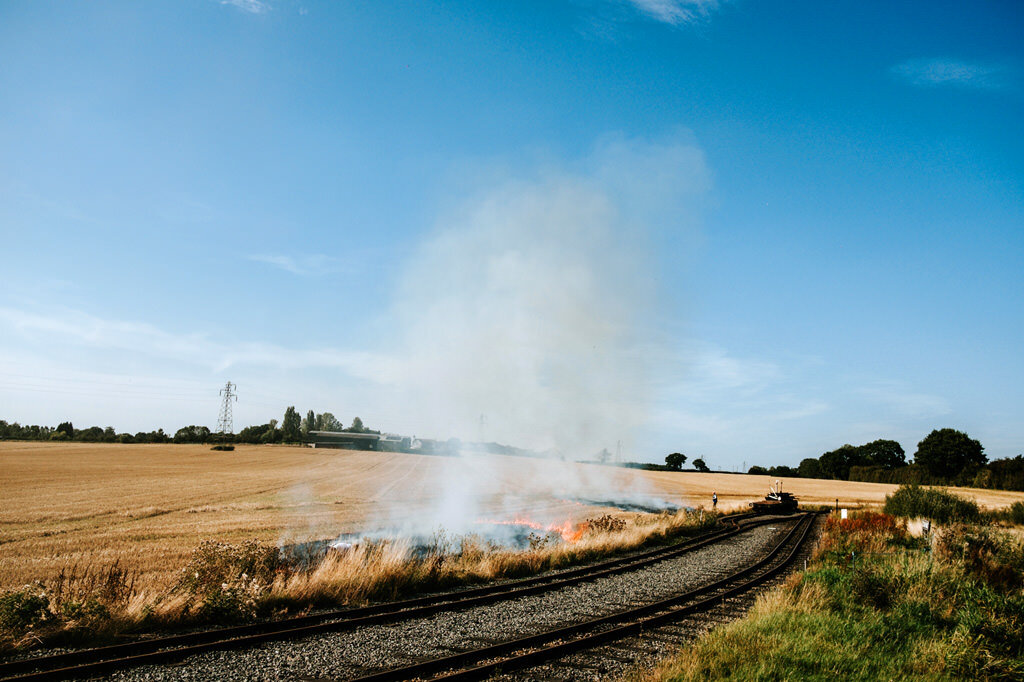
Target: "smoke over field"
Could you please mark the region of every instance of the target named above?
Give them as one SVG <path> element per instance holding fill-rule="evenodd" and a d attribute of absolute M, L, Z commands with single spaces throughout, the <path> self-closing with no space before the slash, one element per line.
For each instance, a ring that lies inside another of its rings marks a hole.
<path fill-rule="evenodd" d="M 657 259 L 650 251 L 650 237 L 670 219 L 683 220 L 688 199 L 704 190 L 708 180 L 701 153 L 682 138 L 661 144 L 615 139 L 606 141 L 575 170 L 552 169 L 503 180 L 449 212 L 415 252 L 397 285 L 391 324 L 398 332 L 390 376 L 394 383 L 386 397 L 390 409 L 420 435 L 502 443 L 531 449 L 553 459 L 593 459 L 603 449 L 634 455 L 637 432 L 643 425 L 651 398 L 652 360 L 663 354 L 651 322 L 657 296 Z M 660 506 L 643 498 L 649 492 L 606 469 L 594 467 L 583 476 L 579 467 L 555 467 L 524 481 L 520 489 L 500 491 L 508 502 L 507 517 L 515 517 L 530 498 L 612 500 L 630 498 L 640 507 Z M 474 499 L 490 482 L 493 458 L 462 458 L 445 462 L 443 476 L 434 483 L 441 492 L 439 507 L 416 519 L 419 525 L 441 526 L 460 533 L 482 515 Z M 691 229 L 677 223 L 672 230 Z"/>
<path fill-rule="evenodd" d="M 474 465 L 475 458 L 428 457 L 395 453 L 326 451 L 304 448 L 239 445 L 234 452 L 217 453 L 201 445 L 133 445 L 39 442 L 0 442 L 0 479 L 7 504 L 0 506 L 3 548 L 0 554 L 0 588 L 22 586 L 76 564 L 102 566 L 115 562 L 141 574 L 139 584 L 157 590 L 172 584 L 194 548 L 206 538 L 234 542 L 254 538 L 271 543 L 331 538 L 365 529 L 412 527 L 417 519 L 435 520 L 449 489 L 441 484 L 454 464 Z M 517 457 L 492 457 L 483 469 L 467 477 L 480 486 L 465 493 L 481 519 L 507 519 L 516 506 L 538 522 L 580 521 L 607 511 L 571 499 L 582 488 L 597 489 L 601 478 L 586 484 L 590 470 L 611 471 L 613 492 L 635 489 L 665 500 L 708 504 L 710 490 L 718 490 L 720 508 L 744 507 L 765 494 L 769 478 L 743 475 L 635 471 Z M 881 504 L 895 485 L 797 479 L 786 484 L 805 504 L 832 504 L 838 496 L 842 505 Z M 1021 492 L 958 490 L 988 508 L 1006 506 L 1024 497 Z M 559 478 L 584 481 L 579 488 L 561 489 Z M 550 475 L 552 468 L 580 468 L 581 474 Z M 595 495 L 591 502 L 609 501 Z"/>
<path fill-rule="evenodd" d="M 650 399 L 651 358 L 660 348 L 650 320 L 655 308 L 658 259 L 650 251 L 651 231 L 663 229 L 664 214 L 706 181 L 702 158 L 698 150 L 678 141 L 663 145 L 617 140 L 606 143 L 575 172 L 552 170 L 502 182 L 449 212 L 413 256 L 398 285 L 393 315 L 401 340 L 396 352 L 402 407 L 422 429 L 467 440 L 486 440 L 518 445 L 572 459 L 588 458 L 622 439 L 628 450 Z"/>

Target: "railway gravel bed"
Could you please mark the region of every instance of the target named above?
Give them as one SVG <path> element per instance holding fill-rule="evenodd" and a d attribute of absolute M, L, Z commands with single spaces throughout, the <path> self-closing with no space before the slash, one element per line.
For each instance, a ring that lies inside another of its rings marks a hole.
<path fill-rule="evenodd" d="M 780 585 L 810 557 L 825 521 L 823 516 L 814 521 L 809 540 L 801 549 L 791 570 L 773 578 L 751 591 L 737 597 L 728 599 L 706 612 L 695 614 L 680 622 L 647 631 L 641 636 L 628 638 L 513 673 L 491 676 L 491 682 L 550 682 L 554 680 L 561 682 L 593 682 L 635 677 L 652 670 L 664 659 L 712 629 L 743 617 L 752 606 L 759 595 Z"/>
<path fill-rule="evenodd" d="M 490 605 L 439 614 L 407 622 L 370 626 L 347 632 L 322 634 L 298 640 L 270 642 L 249 649 L 210 652 L 193 656 L 175 664 L 148 666 L 114 672 L 106 679 L 131 681 L 146 680 L 345 680 L 390 668 L 536 633 L 662 599 L 705 585 L 759 559 L 796 521 L 784 517 L 776 523 L 755 528 L 705 548 L 637 570 L 554 591 Z M 537 670 L 538 679 L 569 679 L 567 670 L 583 670 L 581 679 L 606 679 L 613 672 L 608 665 L 585 663 L 575 666 L 555 663 L 550 670 Z M 622 670 L 636 662 L 626 656 L 618 656 Z"/>

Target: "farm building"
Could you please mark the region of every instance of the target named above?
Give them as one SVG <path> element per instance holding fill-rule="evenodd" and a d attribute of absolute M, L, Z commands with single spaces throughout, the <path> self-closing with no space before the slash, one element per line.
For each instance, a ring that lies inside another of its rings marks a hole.
<path fill-rule="evenodd" d="M 381 439 L 381 433 L 364 433 L 321 431 L 308 431 L 306 442 L 310 447 L 317 448 L 353 449 L 362 450 L 378 450 L 378 443 Z"/>

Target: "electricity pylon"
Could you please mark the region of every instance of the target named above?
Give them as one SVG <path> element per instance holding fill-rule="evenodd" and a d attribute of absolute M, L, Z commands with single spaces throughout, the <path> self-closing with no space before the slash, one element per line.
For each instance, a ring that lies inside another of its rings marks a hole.
<path fill-rule="evenodd" d="M 218 419 L 217 432 L 222 435 L 227 435 L 233 433 L 232 401 L 237 402 L 237 394 L 233 391 L 238 388 L 229 381 L 228 381 L 225 386 L 219 393 L 223 398 Z"/>

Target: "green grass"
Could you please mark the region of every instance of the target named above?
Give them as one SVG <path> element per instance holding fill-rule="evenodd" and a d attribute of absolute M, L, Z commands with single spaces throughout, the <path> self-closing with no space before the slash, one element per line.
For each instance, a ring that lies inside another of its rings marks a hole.
<path fill-rule="evenodd" d="M 903 526 L 883 515 L 866 513 L 844 522 L 830 518 L 818 552 L 808 571 L 793 577 L 784 587 L 762 596 L 748 617 L 707 634 L 644 680 L 947 680 L 951 679 L 1024 680 L 1024 552 L 1020 543 L 994 530 L 971 525 L 947 528 L 932 550 L 927 543 L 908 536 Z"/>

